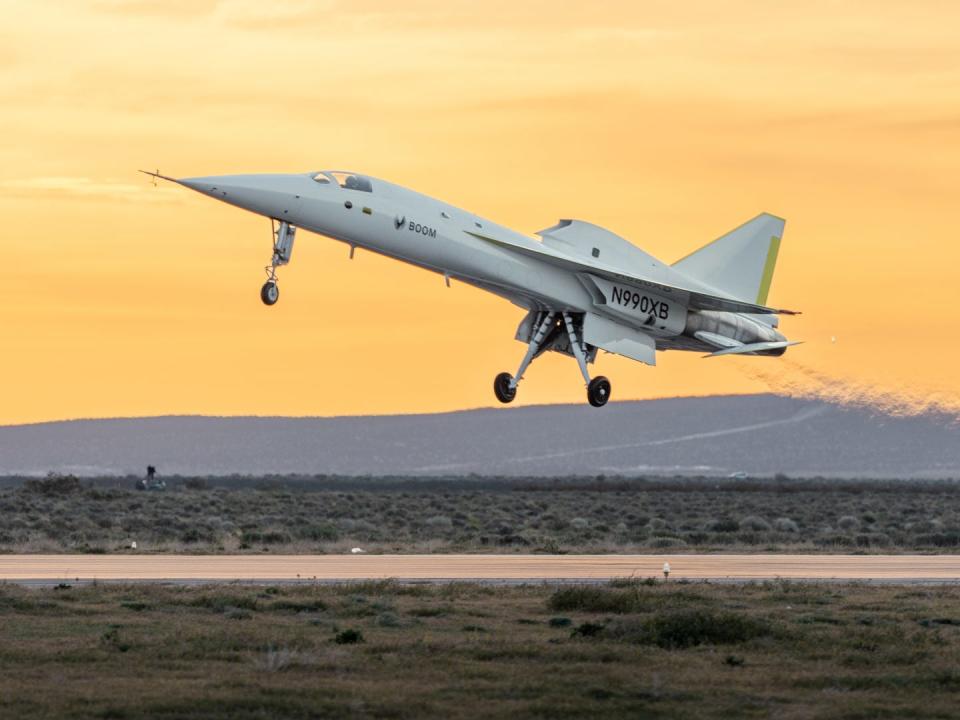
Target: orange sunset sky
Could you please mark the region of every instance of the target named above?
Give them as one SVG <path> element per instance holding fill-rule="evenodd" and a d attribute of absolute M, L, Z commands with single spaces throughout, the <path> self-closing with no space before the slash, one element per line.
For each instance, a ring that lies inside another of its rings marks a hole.
<path fill-rule="evenodd" d="M 656 369 L 604 354 L 593 370 L 612 379 L 614 399 L 770 391 L 955 404 L 960 394 L 960 232 L 960 4 L 952 2 L 531 2 L 232 0 L 0 0 L 0 250 L 6 273 L 0 288 L 0 424 L 67 418 L 179 413 L 320 415 L 433 411 L 496 405 L 490 384 L 497 371 L 514 371 L 524 348 L 512 338 L 522 311 L 490 295 L 360 250 L 352 262 L 344 245 L 302 233 L 291 265 L 281 270 L 282 299 L 274 309 L 261 306 L 258 293 L 270 247 L 269 222 L 175 186 L 154 187 L 135 170 L 142 167 L 182 176 L 345 168 L 399 182 L 530 234 L 568 216 L 601 224 L 670 262 L 764 210 L 787 218 L 787 228 L 769 303 L 805 312 L 781 323 L 788 337 L 807 341 L 781 358 L 702 359 L 690 353 L 660 353 Z M 516 404 L 586 401 L 575 362 L 551 353 L 529 369 Z"/>

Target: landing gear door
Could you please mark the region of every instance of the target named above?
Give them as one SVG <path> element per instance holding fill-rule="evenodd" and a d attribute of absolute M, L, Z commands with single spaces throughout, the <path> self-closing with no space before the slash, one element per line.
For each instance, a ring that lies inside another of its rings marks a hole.
<path fill-rule="evenodd" d="M 656 365 L 656 343 L 652 337 L 635 329 L 592 313 L 586 313 L 583 324 L 583 335 L 586 343 L 649 365 Z"/>
<path fill-rule="evenodd" d="M 275 267 L 281 266 L 289 263 L 292 255 L 293 247 L 297 228 L 286 221 L 273 221 L 274 247 L 273 251 L 272 266 Z"/>

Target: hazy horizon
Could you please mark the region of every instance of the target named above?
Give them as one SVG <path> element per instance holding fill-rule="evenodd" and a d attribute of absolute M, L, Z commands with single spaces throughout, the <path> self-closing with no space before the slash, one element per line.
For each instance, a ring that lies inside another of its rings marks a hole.
<path fill-rule="evenodd" d="M 231 475 L 296 474 L 433 476 L 440 475 L 695 475 L 724 476 L 731 473 L 926 478 L 960 477 L 960 426 L 955 417 L 930 413 L 899 418 L 868 408 L 856 408 L 822 401 L 763 395 L 720 396 L 611 403 L 601 411 L 581 404 L 479 409 L 441 413 L 392 416 L 350 416 L 322 418 L 173 416 L 84 420 L 0 427 L 0 475 L 42 475 L 52 471 L 88 476 L 139 475 L 149 463 L 167 475 Z"/>

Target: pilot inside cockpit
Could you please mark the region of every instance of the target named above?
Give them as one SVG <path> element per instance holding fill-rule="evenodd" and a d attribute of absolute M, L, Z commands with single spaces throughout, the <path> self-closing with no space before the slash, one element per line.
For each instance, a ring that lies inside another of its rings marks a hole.
<path fill-rule="evenodd" d="M 342 186 L 347 189 L 366 192 L 372 192 L 371 182 L 365 177 L 350 174 L 346 177 Z"/>

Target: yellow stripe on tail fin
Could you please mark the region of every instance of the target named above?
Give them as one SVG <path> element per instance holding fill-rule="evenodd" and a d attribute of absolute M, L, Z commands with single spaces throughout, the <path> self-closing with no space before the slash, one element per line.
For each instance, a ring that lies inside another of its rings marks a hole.
<path fill-rule="evenodd" d="M 758 293 L 756 303 L 760 305 L 766 305 L 781 242 L 781 238 L 776 236 L 771 237 Z"/>

